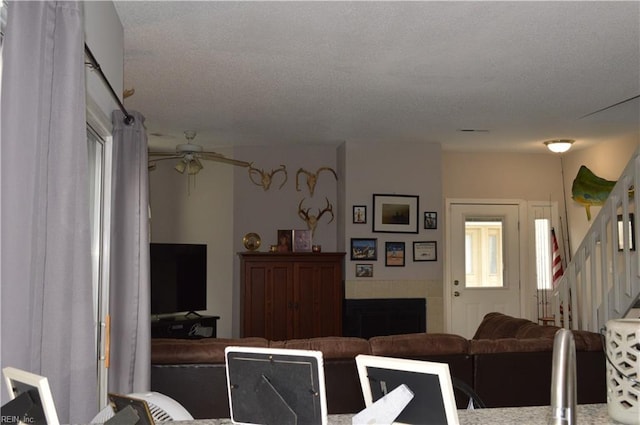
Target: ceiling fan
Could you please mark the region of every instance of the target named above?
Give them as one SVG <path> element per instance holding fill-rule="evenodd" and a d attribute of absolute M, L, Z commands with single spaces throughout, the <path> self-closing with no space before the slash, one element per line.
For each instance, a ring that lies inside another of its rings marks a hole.
<path fill-rule="evenodd" d="M 207 160 L 216 161 L 243 167 L 249 167 L 251 163 L 243 161 L 228 158 L 221 154 L 209 151 L 204 151 L 202 146 L 192 143 L 197 133 L 194 131 L 185 131 L 185 136 L 188 143 L 177 145 L 175 152 L 149 152 L 149 171 L 155 170 L 158 160 L 179 159 L 179 161 L 174 167 L 177 172 L 184 173 L 186 170 L 189 175 L 196 175 L 203 167 L 201 160 Z"/>

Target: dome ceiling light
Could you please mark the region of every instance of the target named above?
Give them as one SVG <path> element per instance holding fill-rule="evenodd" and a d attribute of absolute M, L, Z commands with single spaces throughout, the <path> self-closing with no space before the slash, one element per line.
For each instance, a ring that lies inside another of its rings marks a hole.
<path fill-rule="evenodd" d="M 559 139 L 546 141 L 544 143 L 551 152 L 558 153 L 563 153 L 569 150 L 574 142 L 574 140 L 566 139 Z"/>

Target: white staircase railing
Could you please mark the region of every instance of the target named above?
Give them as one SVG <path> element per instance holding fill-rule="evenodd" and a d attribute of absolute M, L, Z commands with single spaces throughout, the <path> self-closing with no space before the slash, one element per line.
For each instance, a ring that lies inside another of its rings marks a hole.
<path fill-rule="evenodd" d="M 624 317 L 633 306 L 640 294 L 640 250 L 636 246 L 640 226 L 636 226 L 634 221 L 640 208 L 640 196 L 633 188 L 640 188 L 640 149 L 635 152 L 600 211 L 594 219 L 590 228 L 571 261 L 567 266 L 563 276 L 553 293 L 553 304 L 555 324 L 570 329 L 598 332 L 608 320 Z M 621 229 L 629 229 L 625 233 Z"/>

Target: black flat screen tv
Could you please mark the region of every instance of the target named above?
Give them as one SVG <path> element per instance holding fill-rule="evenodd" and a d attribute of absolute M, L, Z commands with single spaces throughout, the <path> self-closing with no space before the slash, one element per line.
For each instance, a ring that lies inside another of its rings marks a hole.
<path fill-rule="evenodd" d="M 198 310 L 206 310 L 207 263 L 207 246 L 203 244 L 150 243 L 151 315 L 156 315 L 183 312 L 194 312 Z"/>

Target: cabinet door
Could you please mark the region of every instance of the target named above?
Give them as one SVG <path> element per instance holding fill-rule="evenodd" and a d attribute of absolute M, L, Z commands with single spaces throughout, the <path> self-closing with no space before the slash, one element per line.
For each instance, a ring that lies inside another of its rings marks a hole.
<path fill-rule="evenodd" d="M 317 321 L 318 311 L 320 307 L 317 303 L 318 299 L 317 293 L 318 289 L 318 284 L 316 276 L 316 271 L 317 265 L 310 263 L 299 263 L 294 266 L 294 303 L 293 338 L 310 338 L 319 335 L 317 331 Z"/>
<path fill-rule="evenodd" d="M 294 338 L 308 338 L 322 336 L 340 336 L 342 332 L 342 300 L 343 296 L 340 265 L 334 262 L 316 262 L 314 263 L 296 263 L 294 267 L 294 332 Z"/>
<path fill-rule="evenodd" d="M 243 337 L 255 336 L 275 340 L 287 339 L 293 328 L 292 321 L 292 311 L 289 307 L 289 301 L 293 298 L 292 269 L 290 263 L 256 262 L 245 262 L 243 289 Z"/>
<path fill-rule="evenodd" d="M 293 331 L 293 311 L 291 305 L 293 293 L 292 268 L 290 264 L 274 265 L 271 271 L 271 278 L 270 287 L 268 293 L 269 295 L 265 301 L 267 305 L 265 320 L 265 338 L 271 340 L 282 340 L 289 339 Z"/>

